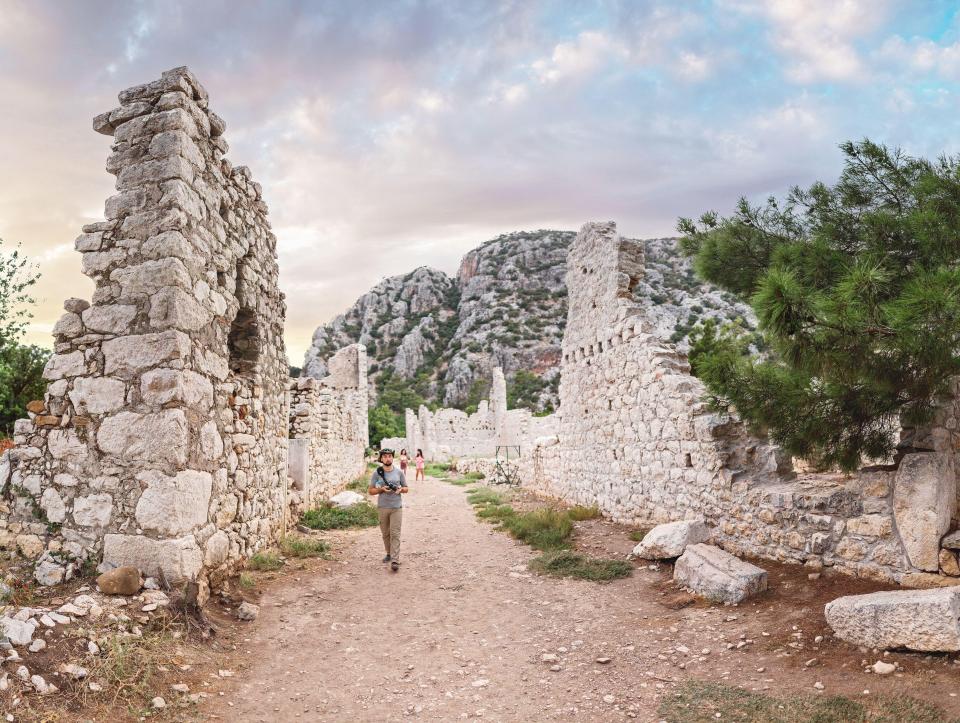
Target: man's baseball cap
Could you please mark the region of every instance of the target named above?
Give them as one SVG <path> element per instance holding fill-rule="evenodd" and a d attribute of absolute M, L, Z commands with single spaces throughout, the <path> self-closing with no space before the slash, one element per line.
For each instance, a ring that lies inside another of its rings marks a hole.
<path fill-rule="evenodd" d="M 387 448 L 385 449 L 381 449 L 379 453 L 381 457 L 386 454 L 395 455 L 395 454 L 394 450 Z"/>

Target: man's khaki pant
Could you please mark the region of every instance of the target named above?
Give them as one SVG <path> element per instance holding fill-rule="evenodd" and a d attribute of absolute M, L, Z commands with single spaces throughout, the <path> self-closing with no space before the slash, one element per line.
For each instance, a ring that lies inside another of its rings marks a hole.
<path fill-rule="evenodd" d="M 379 522 L 385 550 L 390 556 L 392 561 L 399 561 L 402 518 L 402 508 L 379 508 Z"/>

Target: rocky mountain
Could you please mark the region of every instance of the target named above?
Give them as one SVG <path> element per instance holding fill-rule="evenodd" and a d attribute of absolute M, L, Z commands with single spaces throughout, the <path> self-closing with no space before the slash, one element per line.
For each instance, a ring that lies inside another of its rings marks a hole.
<path fill-rule="evenodd" d="M 506 234 L 483 244 L 465 255 L 455 278 L 427 266 L 380 282 L 344 313 L 317 329 L 305 358 L 303 374 L 320 377 L 326 373 L 325 360 L 342 346 L 358 342 L 366 345 L 370 359 L 370 378 L 373 395 L 398 408 L 422 402 L 469 409 L 487 394 L 491 368 L 498 365 L 505 369 L 512 404 L 547 412 L 557 404 L 560 347 L 566 316 L 565 266 L 567 250 L 576 233 L 569 231 L 544 230 Z M 657 334 L 687 348 L 687 335 L 696 323 L 710 317 L 731 321 L 739 318 L 750 328 L 754 321 L 750 309 L 725 292 L 697 281 L 688 260 L 678 251 L 676 238 L 646 240 L 646 276 L 636 289 L 637 299 L 647 306 Z"/>

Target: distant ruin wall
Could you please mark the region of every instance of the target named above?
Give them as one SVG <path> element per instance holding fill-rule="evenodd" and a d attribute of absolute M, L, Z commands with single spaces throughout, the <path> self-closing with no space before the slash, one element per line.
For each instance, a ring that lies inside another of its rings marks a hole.
<path fill-rule="evenodd" d="M 365 470 L 365 451 L 368 445 L 367 414 L 366 349 L 358 344 L 342 349 L 328 361 L 329 375 L 321 380 L 305 377 L 290 380 L 290 436 L 289 465 L 295 499 L 290 500 L 295 507 L 312 507 L 334 495 Z"/>
<path fill-rule="evenodd" d="M 29 419 L 17 422 L 14 447 L 0 465 L 0 483 L 6 508 L 0 542 L 41 560 L 36 577 L 50 583 L 69 575 L 80 562 L 90 557 L 108 566 L 130 564 L 173 581 L 224 575 L 236 562 L 272 541 L 282 518 L 287 469 L 287 362 L 282 338 L 285 306 L 278 284 L 276 245 L 260 190 L 246 167 L 234 167 L 225 157 L 224 122 L 209 109 L 206 91 L 186 68 L 176 68 L 156 81 L 120 92 L 120 107 L 94 119 L 94 129 L 115 138 L 106 169 L 117 177 L 117 193 L 106 201 L 105 221 L 86 226 L 76 242 L 84 271 L 97 285 L 91 302 L 70 298 L 54 330 L 55 351 L 43 374 L 50 383 L 42 403 L 31 404 Z"/>
<path fill-rule="evenodd" d="M 671 346 L 650 335 L 641 309 L 632 300 L 632 289 L 643 273 L 643 246 L 620 237 L 613 223 L 585 224 L 569 252 L 567 279 L 569 309 L 561 366 L 559 429 L 555 436 L 540 439 L 521 459 L 522 482 L 537 492 L 578 504 L 597 505 L 608 518 L 645 525 L 699 516 L 707 521 L 721 545 L 738 553 L 812 565 L 836 567 L 856 575 L 919 584 L 935 583 L 939 569 L 960 576 L 955 552 L 941 548 L 941 537 L 948 531 L 956 497 L 956 469 L 946 442 L 932 451 L 909 455 L 899 469 L 866 471 L 852 475 L 810 475 L 796 479 L 776 448 L 750 435 L 739 420 L 712 412 L 704 405 L 705 388 L 691 375 L 686 359 Z"/>

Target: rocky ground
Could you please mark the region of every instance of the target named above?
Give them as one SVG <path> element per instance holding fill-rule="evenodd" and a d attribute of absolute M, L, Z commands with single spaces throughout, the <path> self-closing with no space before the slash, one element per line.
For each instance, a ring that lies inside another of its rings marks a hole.
<path fill-rule="evenodd" d="M 483 719 L 509 721 L 548 720 L 714 720 L 714 703 L 693 696 L 694 717 L 679 716 L 671 704 L 690 699 L 689 681 L 709 681 L 775 696 L 798 695 L 839 705 L 832 695 L 875 704 L 909 695 L 942 707 L 943 719 L 960 715 L 960 699 L 955 691 L 960 658 L 858 650 L 833 639 L 823 619 L 823 604 L 839 595 L 876 590 L 876 584 L 836 576 L 809 580 L 805 570 L 762 563 L 770 573 L 770 591 L 739 606 L 709 605 L 672 586 L 670 566 L 639 563 L 632 577 L 606 584 L 534 576 L 525 567 L 535 553 L 475 518 L 462 488 L 432 479 L 414 489 L 406 501 L 402 570 L 393 575 L 380 562 L 382 548 L 377 529 L 337 533 L 338 562 L 276 582 L 265 590 L 259 619 L 251 625 L 228 663 L 237 673 L 199 707 L 209 719 L 236 721 L 321 720 L 388 721 L 411 717 L 427 720 Z M 595 520 L 577 524 L 576 548 L 596 555 L 623 556 L 633 548 L 627 527 Z M 894 666 L 889 674 L 879 675 L 871 670 L 877 661 Z"/>

